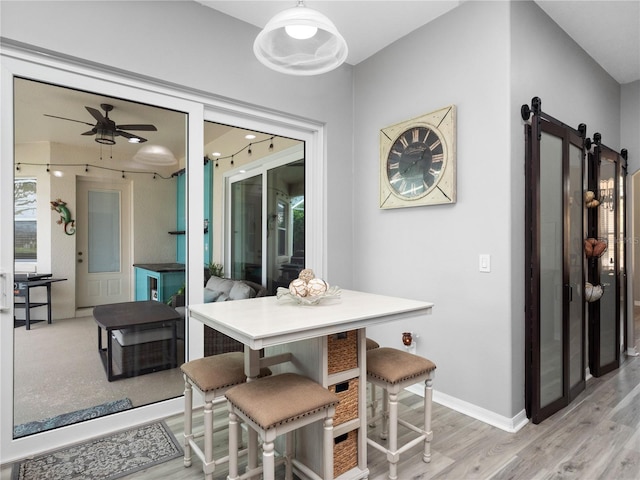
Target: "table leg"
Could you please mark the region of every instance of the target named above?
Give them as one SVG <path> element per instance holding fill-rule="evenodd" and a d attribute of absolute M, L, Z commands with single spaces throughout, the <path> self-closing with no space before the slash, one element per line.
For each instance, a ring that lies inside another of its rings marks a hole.
<path fill-rule="evenodd" d="M 46 287 L 47 291 L 47 323 L 50 324 L 52 323 L 52 319 L 51 298 L 51 283 L 47 283 Z"/>
<path fill-rule="evenodd" d="M 249 347 L 245 345 L 244 354 L 245 374 L 249 381 L 258 377 L 260 372 L 260 350 L 253 350 Z"/>
<path fill-rule="evenodd" d="M 172 352 L 172 357 L 171 364 L 172 368 L 176 368 L 178 366 L 177 353 L 177 321 L 173 321 L 175 322 L 172 322 L 173 327 L 172 330 L 172 342 L 171 346 Z"/>
<path fill-rule="evenodd" d="M 113 379 L 112 356 L 112 338 L 111 331 L 108 329 L 106 330 L 107 334 L 107 364 L 108 366 L 107 370 L 108 376 L 108 380 L 110 383 Z"/>
<path fill-rule="evenodd" d="M 25 326 L 26 330 L 30 330 L 30 288 L 28 285 L 25 290 L 24 300 L 25 308 Z"/>

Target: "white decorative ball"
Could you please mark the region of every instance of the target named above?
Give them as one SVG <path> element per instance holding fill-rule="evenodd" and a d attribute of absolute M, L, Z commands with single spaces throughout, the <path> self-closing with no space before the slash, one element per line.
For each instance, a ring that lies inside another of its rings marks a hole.
<path fill-rule="evenodd" d="M 324 294 L 328 288 L 328 284 L 323 280 L 319 278 L 313 278 L 308 282 L 307 287 L 309 296 L 316 296 Z"/>
<path fill-rule="evenodd" d="M 289 289 L 290 293 L 294 295 L 299 297 L 303 297 L 307 296 L 308 292 L 307 285 L 305 281 L 299 278 L 292 281 L 289 285 Z"/>
<path fill-rule="evenodd" d="M 308 283 L 311 279 L 315 278 L 315 275 L 312 269 L 303 269 L 300 273 L 298 278 L 302 280 L 306 283 Z"/>

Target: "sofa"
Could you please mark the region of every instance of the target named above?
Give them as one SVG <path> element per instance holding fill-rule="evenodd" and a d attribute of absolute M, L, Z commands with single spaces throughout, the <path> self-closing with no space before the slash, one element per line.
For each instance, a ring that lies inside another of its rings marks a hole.
<path fill-rule="evenodd" d="M 205 277 L 205 285 L 203 295 L 204 303 L 239 300 L 267 296 L 267 289 L 261 285 L 247 280 L 236 280 L 207 275 Z M 243 344 L 205 325 L 204 336 L 204 356 L 208 356 L 244 350 Z M 185 339 L 185 299 L 184 295 L 173 295 L 171 305 L 181 316 L 181 320 L 178 324 L 178 338 Z"/>

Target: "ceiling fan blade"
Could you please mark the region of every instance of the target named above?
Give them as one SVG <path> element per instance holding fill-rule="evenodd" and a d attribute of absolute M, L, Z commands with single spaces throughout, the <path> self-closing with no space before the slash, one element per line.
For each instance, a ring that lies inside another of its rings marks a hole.
<path fill-rule="evenodd" d="M 114 135 L 117 135 L 122 136 L 128 139 L 135 138 L 139 139 L 139 143 L 143 143 L 147 141 L 148 140 L 137 135 L 131 134 L 127 132 L 121 130 L 117 130 Z"/>
<path fill-rule="evenodd" d="M 54 118 L 61 119 L 75 122 L 80 123 L 91 126 L 93 127 L 94 125 L 90 123 L 73 119 L 71 119 L 63 117 L 56 116 L 54 115 L 45 114 L 43 115 L 49 117 Z"/>
<path fill-rule="evenodd" d="M 96 130 L 95 128 L 93 129 L 88 131 L 81 134 L 82 135 L 91 136 L 96 134 Z"/>
<path fill-rule="evenodd" d="M 107 119 L 103 116 L 101 112 L 96 109 L 91 107 L 85 106 L 86 110 L 100 123 L 107 123 Z"/>
<path fill-rule="evenodd" d="M 117 127 L 118 129 L 129 130 L 150 131 L 157 131 L 157 129 L 154 125 L 146 124 L 134 124 L 130 125 L 118 125 Z"/>

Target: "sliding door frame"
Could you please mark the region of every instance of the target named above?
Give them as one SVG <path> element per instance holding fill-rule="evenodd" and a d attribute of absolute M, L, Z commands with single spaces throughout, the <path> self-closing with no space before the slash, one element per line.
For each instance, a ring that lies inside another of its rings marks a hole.
<path fill-rule="evenodd" d="M 306 244 L 307 258 L 320 275 L 326 275 L 326 230 L 325 200 L 326 180 L 325 128 L 322 123 L 219 97 L 209 93 L 165 83 L 158 79 L 142 76 L 48 51 L 41 52 L 19 43 L 3 39 L 0 48 L 0 123 L 2 127 L 0 133 L 0 198 L 2 205 L 13 205 L 13 164 L 14 152 L 13 107 L 13 78 L 20 77 L 90 91 L 100 91 L 107 95 L 139 101 L 184 112 L 188 115 L 187 136 L 187 250 L 187 264 L 204 265 L 203 210 L 204 139 L 203 122 L 208 120 L 303 140 L 305 144 L 306 176 L 305 180 L 306 214 Z M 13 326 L 13 234 L 0 235 L 0 393 L 0 449 L 2 462 L 10 462 L 35 454 L 181 413 L 184 409 L 183 399 L 179 397 L 69 426 L 13 440 L 13 373 L 14 369 Z M 188 360 L 203 357 L 204 324 L 190 320 L 188 328 Z M 204 285 L 204 268 L 188 268 L 187 285 Z M 203 288 L 188 288 L 188 303 L 203 303 Z M 4 208 L 0 216 L 3 225 L 13 225 L 13 210 Z"/>

